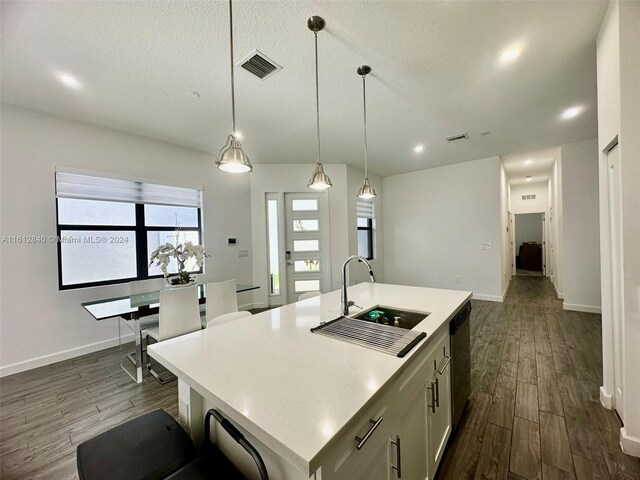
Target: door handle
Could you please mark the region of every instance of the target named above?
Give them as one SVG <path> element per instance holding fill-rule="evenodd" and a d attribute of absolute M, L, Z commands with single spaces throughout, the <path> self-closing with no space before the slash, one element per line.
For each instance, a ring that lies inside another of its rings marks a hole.
<path fill-rule="evenodd" d="M 399 436 L 396 436 L 395 441 L 391 439 L 391 443 L 396 446 L 396 464 L 390 463 L 392 469 L 396 470 L 398 480 L 401 479 L 402 470 L 401 467 L 401 441 Z"/>
<path fill-rule="evenodd" d="M 443 347 L 443 353 L 444 357 L 446 360 L 443 366 L 438 371 L 439 374 L 442 375 L 449 364 L 451 360 L 452 357 L 446 355 L 446 347 Z"/>
<path fill-rule="evenodd" d="M 431 391 L 431 405 L 427 404 L 428 407 L 431 408 L 432 413 L 435 413 L 436 405 L 435 393 L 435 389 L 434 384 L 436 382 L 431 381 L 429 386 L 426 387 Z"/>
<path fill-rule="evenodd" d="M 383 420 L 382 415 L 376 420 L 370 418 L 369 423 L 372 425 L 362 438 L 356 434 L 355 439 L 358 443 L 356 446 L 357 450 L 361 450 L 375 430 L 376 430 Z"/>

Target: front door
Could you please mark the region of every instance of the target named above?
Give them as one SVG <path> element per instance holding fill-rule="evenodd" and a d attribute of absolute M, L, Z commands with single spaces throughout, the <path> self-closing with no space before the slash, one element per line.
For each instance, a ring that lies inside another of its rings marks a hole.
<path fill-rule="evenodd" d="M 326 195 L 322 193 L 286 193 L 285 198 L 286 212 L 285 216 L 286 248 L 285 254 L 287 274 L 287 303 L 297 302 L 300 294 L 307 292 L 325 292 L 330 290 L 329 281 L 328 248 L 329 250 L 326 220 Z"/>

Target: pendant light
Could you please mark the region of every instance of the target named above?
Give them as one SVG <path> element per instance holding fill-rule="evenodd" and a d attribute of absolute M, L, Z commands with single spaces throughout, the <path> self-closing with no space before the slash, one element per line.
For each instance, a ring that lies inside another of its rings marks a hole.
<path fill-rule="evenodd" d="M 357 197 L 363 199 L 368 200 L 376 197 L 376 193 L 373 187 L 370 185 L 368 177 L 367 141 L 367 127 L 366 104 L 366 82 L 365 78 L 367 74 L 371 72 L 371 68 L 367 65 L 362 65 L 357 70 L 358 75 L 362 76 L 363 94 L 363 107 L 364 129 L 364 183 L 358 192 Z"/>
<path fill-rule="evenodd" d="M 324 190 L 330 188 L 332 184 L 329 178 L 324 171 L 321 160 L 320 137 L 319 97 L 318 62 L 318 45 L 317 41 L 318 33 L 325 27 L 325 23 L 324 19 L 318 16 L 313 16 L 307 20 L 307 27 L 314 32 L 315 46 L 315 77 L 316 99 L 317 140 L 317 163 L 313 174 L 308 183 L 308 187 L 315 190 Z"/>
<path fill-rule="evenodd" d="M 229 0 L 230 43 L 231 90 L 232 116 L 232 133 L 228 136 L 227 143 L 221 150 L 216 161 L 217 168 L 223 171 L 233 173 L 244 173 L 251 172 L 253 168 L 247 155 L 243 150 L 236 131 L 235 102 L 234 67 L 233 44 L 233 29 L 232 6 L 232 0 Z"/>

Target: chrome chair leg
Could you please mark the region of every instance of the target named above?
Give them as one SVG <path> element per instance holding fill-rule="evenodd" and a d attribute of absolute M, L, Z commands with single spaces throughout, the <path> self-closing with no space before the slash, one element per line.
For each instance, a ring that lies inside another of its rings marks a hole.
<path fill-rule="evenodd" d="M 148 371 L 159 383 L 163 385 L 170 382 L 174 381 L 178 378 L 172 374 L 168 377 L 163 378 L 152 368 L 151 363 L 151 356 L 147 353 L 145 348 L 146 358 L 146 367 Z M 147 343 L 148 345 L 149 337 L 150 336 L 146 336 Z"/>

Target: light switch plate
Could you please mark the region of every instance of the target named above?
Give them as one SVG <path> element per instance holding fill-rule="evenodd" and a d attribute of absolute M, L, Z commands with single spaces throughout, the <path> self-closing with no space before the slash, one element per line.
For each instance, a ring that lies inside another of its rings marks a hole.
<path fill-rule="evenodd" d="M 242 250 L 238 250 L 238 257 L 248 257 L 248 250 L 244 249 L 240 249 Z"/>

